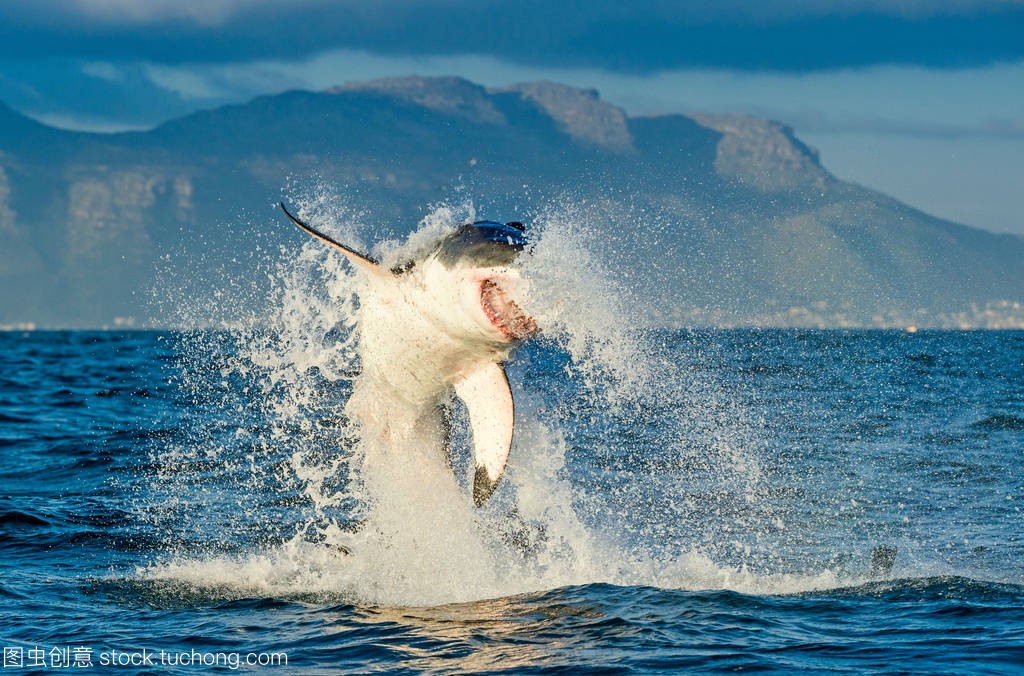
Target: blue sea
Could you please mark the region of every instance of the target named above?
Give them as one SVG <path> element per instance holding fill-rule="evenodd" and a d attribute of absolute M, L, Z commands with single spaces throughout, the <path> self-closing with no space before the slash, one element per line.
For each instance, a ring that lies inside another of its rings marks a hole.
<path fill-rule="evenodd" d="M 757 330 L 653 331 L 632 337 L 629 373 L 614 372 L 622 354 L 589 360 L 614 342 L 537 339 L 522 346 L 508 368 L 517 404 L 517 435 L 507 476 L 489 505 L 448 522 L 408 517 L 391 531 L 375 526 L 351 451 L 356 443 L 340 413 L 354 374 L 331 370 L 345 346 L 344 326 L 327 325 L 314 341 L 291 340 L 285 321 L 275 329 L 189 332 L 5 332 L 0 335 L 0 627 L 5 673 L 186 673 L 244 670 L 265 673 L 651 673 L 679 672 L 1017 674 L 1024 665 L 1024 332 Z M 469 474 L 455 467 L 465 492 Z"/>

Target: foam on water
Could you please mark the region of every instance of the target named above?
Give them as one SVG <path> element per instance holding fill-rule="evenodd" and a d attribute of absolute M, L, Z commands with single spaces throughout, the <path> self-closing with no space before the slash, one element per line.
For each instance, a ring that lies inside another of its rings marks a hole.
<path fill-rule="evenodd" d="M 743 554 L 750 540 L 729 541 L 722 533 L 779 522 L 762 493 L 756 439 L 714 388 L 683 365 L 659 356 L 655 338 L 639 328 L 630 290 L 621 287 L 603 263 L 599 227 L 569 203 L 540 212 L 529 226 L 531 249 L 521 258 L 522 276 L 530 286 L 526 307 L 543 329 L 541 340 L 566 354 L 565 371 L 575 390 L 563 398 L 536 390 L 513 361 L 510 372 L 517 407 L 515 439 L 505 478 L 491 502 L 477 510 L 470 500 L 464 411 L 456 422 L 456 481 L 439 451 L 407 432 L 355 428 L 345 410 L 353 391 L 376 407 L 400 407 L 404 404 L 360 389 L 358 343 L 360 314 L 377 310 L 359 305 L 364 282 L 339 256 L 311 240 L 271 273 L 272 313 L 233 333 L 232 353 L 219 362 L 222 351 L 206 333 L 191 337 L 192 369 L 220 369 L 222 394 L 195 392 L 210 379 L 185 373 L 180 379 L 195 401 L 219 396 L 234 417 L 196 431 L 191 447 L 168 449 L 155 459 L 162 469 L 153 492 L 162 505 L 153 518 L 169 539 L 167 555 L 139 572 L 148 579 L 236 591 L 239 595 L 333 595 L 373 604 L 420 605 L 472 600 L 591 582 L 683 588 L 728 588 L 751 593 L 784 593 L 834 586 L 843 582 L 830 570 L 801 575 L 749 568 Z M 594 456 L 640 464 L 649 458 L 621 458 L 602 436 L 618 424 L 646 439 L 668 470 L 654 474 L 661 482 L 634 486 L 606 473 L 578 483 L 572 479 L 570 439 L 587 438 Z M 385 265 L 424 250 L 452 228 L 477 216 L 471 204 L 435 208 L 405 243 L 385 242 L 374 249 Z M 302 204 L 301 216 L 358 244 L 359 219 L 340 201 L 324 193 Z M 697 473 L 758 515 L 755 520 L 701 506 L 713 523 L 697 522 L 689 483 Z M 172 539 L 189 528 L 209 533 L 180 546 Z M 729 548 L 735 555 L 727 562 L 716 554 Z M 679 538 L 683 526 L 700 531 Z"/>

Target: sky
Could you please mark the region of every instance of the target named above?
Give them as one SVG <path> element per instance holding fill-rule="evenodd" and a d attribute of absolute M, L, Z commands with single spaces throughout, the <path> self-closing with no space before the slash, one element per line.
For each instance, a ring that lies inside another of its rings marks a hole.
<path fill-rule="evenodd" d="M 1024 184 L 1024 0 L 695 0 L 691 1 L 547 0 L 5 0 L 0 9 L 0 102 L 54 126 L 103 132 L 147 128 L 187 113 L 293 89 L 323 89 L 349 81 L 404 75 L 458 75 L 490 87 L 543 79 L 599 90 L 602 98 L 634 115 L 697 111 L 749 113 L 782 121 L 821 153 L 823 164 L 837 176 L 877 189 L 932 214 L 988 230 L 1024 234 L 1020 195 Z"/>

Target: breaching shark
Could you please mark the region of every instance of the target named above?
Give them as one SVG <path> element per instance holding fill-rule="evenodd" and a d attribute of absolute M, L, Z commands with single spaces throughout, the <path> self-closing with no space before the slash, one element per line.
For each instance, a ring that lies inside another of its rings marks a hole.
<path fill-rule="evenodd" d="M 527 244 L 523 224 L 479 221 L 463 225 L 444 237 L 424 255 L 387 269 L 370 257 L 340 243 L 297 218 L 281 203 L 280 208 L 298 227 L 343 254 L 367 280 L 366 291 L 360 294 L 359 349 L 362 371 L 346 409 L 359 425 L 387 438 L 413 439 L 445 448 L 450 466 L 448 405 L 453 390 L 468 411 L 475 467 L 472 495 L 476 507 L 483 506 L 499 484 L 510 452 L 514 426 L 514 403 L 504 366 L 516 346 L 539 330 L 536 322 L 516 303 L 526 286 L 512 263 Z M 411 411 L 401 422 L 388 417 L 388 410 Z"/>

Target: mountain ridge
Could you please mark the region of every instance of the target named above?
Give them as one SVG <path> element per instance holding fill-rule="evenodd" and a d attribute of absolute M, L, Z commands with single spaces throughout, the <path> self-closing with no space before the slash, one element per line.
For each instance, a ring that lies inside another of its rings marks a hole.
<path fill-rule="evenodd" d="M 564 197 L 591 205 L 588 217 L 607 224 L 604 241 L 616 264 L 638 272 L 647 286 L 659 289 L 643 312 L 663 324 L 956 325 L 987 322 L 984 309 L 995 303 L 1013 316 L 1024 292 L 1024 238 L 990 233 L 930 216 L 879 193 L 832 177 L 816 152 L 784 124 L 747 116 L 700 113 L 631 117 L 592 91 L 544 81 L 490 89 L 460 78 L 407 78 L 348 83 L 320 92 L 296 90 L 173 119 L 148 131 L 101 134 L 53 130 L 0 104 L 0 229 L 11 244 L 0 254 L 0 283 L 11 290 L 0 304 L 0 324 L 34 323 L 41 326 L 149 325 L 160 320 L 146 304 L 162 259 L 172 252 L 191 263 L 195 289 L 214 288 L 233 255 L 209 245 L 251 227 L 256 208 L 278 201 L 284 188 L 328 179 L 350 191 L 369 220 L 383 224 L 377 238 L 401 236 L 412 228 L 426 206 L 469 191 L 495 212 L 531 213 Z M 260 234 L 270 244 L 295 241 L 278 229 Z M 243 265 L 236 274 L 257 274 Z"/>

